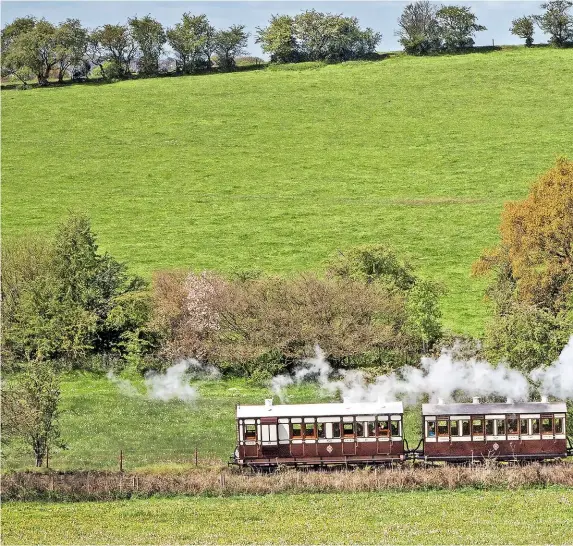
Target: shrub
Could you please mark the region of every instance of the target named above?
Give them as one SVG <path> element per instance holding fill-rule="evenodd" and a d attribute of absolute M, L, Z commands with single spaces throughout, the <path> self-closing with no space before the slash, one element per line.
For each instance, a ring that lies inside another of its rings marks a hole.
<path fill-rule="evenodd" d="M 17 360 L 80 359 L 90 354 L 110 352 L 127 353 L 137 338 L 142 346 L 153 341 L 153 335 L 144 328 L 151 310 L 149 297 L 143 291 L 146 285 L 141 278 L 127 275 L 125 265 L 117 261 L 108 254 L 100 254 L 88 218 L 80 215 L 73 215 L 59 226 L 53 240 L 27 239 L 16 241 L 3 247 L 2 319 L 4 356 Z"/>
<path fill-rule="evenodd" d="M 356 255 L 368 258 L 357 264 L 346 255 L 343 261 L 335 261 L 326 279 L 308 273 L 294 278 L 251 276 L 236 276 L 226 279 L 213 273 L 185 274 L 180 271 L 159 273 L 153 281 L 154 327 L 161 333 L 163 341 L 161 354 L 168 358 L 195 357 L 251 377 L 274 375 L 300 359 L 314 354 L 315 345 L 319 344 L 334 365 L 399 365 L 416 363 L 421 350 L 435 341 L 440 335 L 437 290 L 429 283 L 417 282 L 406 266 L 398 262 L 390 251 L 374 253 L 378 260 L 370 260 L 373 254 L 362 250 Z M 410 294 L 398 286 L 417 286 Z"/>

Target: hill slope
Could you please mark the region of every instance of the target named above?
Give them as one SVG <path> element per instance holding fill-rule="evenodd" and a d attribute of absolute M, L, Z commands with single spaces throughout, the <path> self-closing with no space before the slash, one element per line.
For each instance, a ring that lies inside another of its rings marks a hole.
<path fill-rule="evenodd" d="M 2 93 L 3 139 L 3 233 L 6 240 L 28 231 L 52 227 L 70 209 L 88 212 L 103 247 L 148 277 L 154 269 L 176 266 L 217 269 L 260 268 L 274 273 L 320 268 L 324 259 L 336 250 L 363 243 L 389 242 L 408 255 L 426 276 L 443 280 L 450 290 L 444 300 L 445 324 L 457 332 L 478 333 L 484 325 L 483 282 L 469 278 L 470 265 L 482 248 L 495 242 L 502 202 L 524 196 L 532 179 L 551 166 L 557 155 L 573 155 L 573 50 L 520 49 L 484 54 L 429 58 L 398 57 L 375 63 L 350 63 L 311 70 L 271 70 L 200 77 L 185 77 Z"/>

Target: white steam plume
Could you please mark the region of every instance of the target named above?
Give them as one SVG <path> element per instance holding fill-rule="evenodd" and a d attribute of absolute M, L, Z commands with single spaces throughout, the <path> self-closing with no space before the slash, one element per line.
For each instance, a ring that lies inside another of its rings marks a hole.
<path fill-rule="evenodd" d="M 483 360 L 472 359 L 465 361 L 455 359 L 449 351 L 443 351 L 439 358 L 422 358 L 420 368 L 407 366 L 399 371 L 370 380 L 360 370 L 333 370 L 319 346 L 315 348 L 316 353 L 313 358 L 305 359 L 292 375 L 283 375 L 273 378 L 271 385 L 273 392 L 279 396 L 282 402 L 286 400 L 285 388 L 292 384 L 298 384 L 306 380 L 315 380 L 322 389 L 331 394 L 339 393 L 342 398 L 351 402 L 386 402 L 400 399 L 407 405 L 416 403 L 424 393 L 434 402 L 440 398 L 446 401 L 451 400 L 455 392 L 462 391 L 469 395 L 487 396 L 492 395 L 507 397 L 516 400 L 528 400 L 531 379 L 540 382 L 543 394 L 554 396 L 561 399 L 573 396 L 573 335 L 559 359 L 548 368 L 536 370 L 529 378 L 518 371 L 502 364 L 494 366 Z"/>
<path fill-rule="evenodd" d="M 568 343 L 562 351 L 557 361 L 553 362 L 549 367 L 536 369 L 531 374 L 532 379 L 540 384 L 540 390 L 543 395 L 551 395 L 560 399 L 573 398 L 573 336 L 571 336 Z"/>
<path fill-rule="evenodd" d="M 118 377 L 110 369 L 106 376 L 112 383 L 116 384 L 119 390 L 123 395 L 128 396 L 139 396 L 140 394 L 133 384 L 128 380 Z"/>
<path fill-rule="evenodd" d="M 214 380 L 220 377 L 220 372 L 215 366 L 205 365 L 194 359 L 187 359 L 170 366 L 164 373 L 148 372 L 145 376 L 144 383 L 146 387 L 148 398 L 158 400 L 165 401 L 176 399 L 186 402 L 194 402 L 199 396 L 198 390 L 189 384 L 190 379 Z M 108 379 L 117 385 L 121 393 L 128 396 L 136 396 L 140 394 L 132 383 L 128 380 L 116 377 L 111 370 L 107 375 Z"/>

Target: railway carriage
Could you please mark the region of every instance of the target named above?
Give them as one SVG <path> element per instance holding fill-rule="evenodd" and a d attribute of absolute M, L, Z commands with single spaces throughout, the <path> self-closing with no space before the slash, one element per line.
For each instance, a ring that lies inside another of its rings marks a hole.
<path fill-rule="evenodd" d="M 540 460 L 567 457 L 566 419 L 566 404 L 562 402 L 548 403 L 546 399 L 539 402 L 514 403 L 509 399 L 507 403 L 481 404 L 478 398 L 474 398 L 474 402 L 462 404 L 445 404 L 441 401 L 436 404 L 423 404 L 422 409 L 424 448 L 423 454 L 426 460 L 435 460 L 464 462 L 477 459 L 492 458 L 499 460 Z"/>
<path fill-rule="evenodd" d="M 237 406 L 237 430 L 238 442 L 234 457 L 234 464 L 257 468 L 285 465 L 292 466 L 309 466 L 381 464 L 404 460 L 403 419 L 403 406 L 401 402 L 383 403 L 337 403 L 286 405 L 273 405 L 272 400 L 266 400 L 264 406 Z"/>

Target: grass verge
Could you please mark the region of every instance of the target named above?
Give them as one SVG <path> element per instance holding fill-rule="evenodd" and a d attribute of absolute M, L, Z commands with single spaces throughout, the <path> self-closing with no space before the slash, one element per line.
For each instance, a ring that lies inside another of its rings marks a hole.
<path fill-rule="evenodd" d="M 570 524 L 573 511 L 573 496 L 570 489 L 556 488 L 539 490 L 501 491 L 443 491 L 396 493 L 314 494 L 255 496 L 224 498 L 187 498 L 135 500 L 95 503 L 6 503 L 3 507 L 3 544 L 176 544 L 189 543 L 200 544 L 481 544 L 569 544 L 573 542 L 573 529 Z"/>

